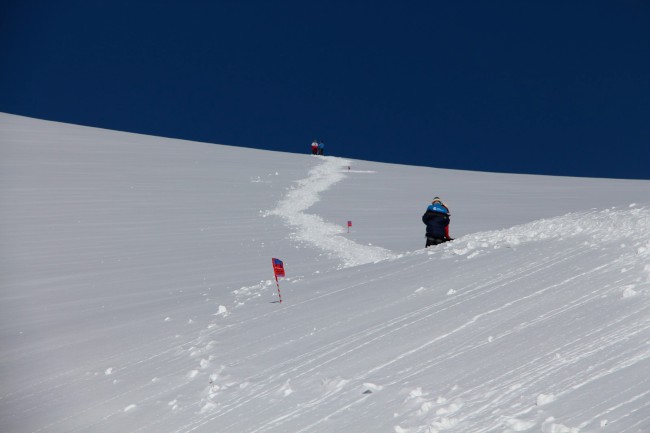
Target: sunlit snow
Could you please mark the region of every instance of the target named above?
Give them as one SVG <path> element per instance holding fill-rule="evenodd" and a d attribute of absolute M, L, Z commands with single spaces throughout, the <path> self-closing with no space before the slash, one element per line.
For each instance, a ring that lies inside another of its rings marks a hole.
<path fill-rule="evenodd" d="M 0 114 L 0 432 L 232 432 L 563 433 L 650 432 L 650 181 L 570 178 L 482 173 L 395 165 L 308 155 L 309 139 L 305 141 L 305 156 L 122 133 Z M 425 250 L 422 214 L 433 196 L 440 196 L 452 208 L 452 242 Z M 279 304 L 270 258 L 282 258 L 288 277 L 279 279 L 283 301 Z M 328 142 L 328 151 L 345 153 L 344 146 Z"/>

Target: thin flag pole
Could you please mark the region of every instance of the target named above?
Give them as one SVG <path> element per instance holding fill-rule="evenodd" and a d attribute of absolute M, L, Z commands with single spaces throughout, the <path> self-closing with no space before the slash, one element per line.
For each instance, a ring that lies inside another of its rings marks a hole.
<path fill-rule="evenodd" d="M 280 289 L 277 275 L 275 275 L 277 290 L 278 290 L 279 302 L 282 303 L 282 299 Z"/>

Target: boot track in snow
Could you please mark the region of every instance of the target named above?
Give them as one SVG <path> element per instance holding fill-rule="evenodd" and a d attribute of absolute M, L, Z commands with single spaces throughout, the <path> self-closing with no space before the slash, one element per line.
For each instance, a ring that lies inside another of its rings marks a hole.
<path fill-rule="evenodd" d="M 268 212 L 268 215 L 280 216 L 292 230 L 291 236 L 293 240 L 310 244 L 341 260 L 343 267 L 350 267 L 370 263 L 374 263 L 397 256 L 387 249 L 379 247 L 359 244 L 341 235 L 346 232 L 342 226 L 327 222 L 317 215 L 304 212 L 320 200 L 319 194 L 345 178 L 346 174 L 342 171 L 341 167 L 350 165 L 350 161 L 345 159 L 333 157 L 320 157 L 324 162 L 310 170 L 307 178 L 298 181 L 296 187 L 290 190 L 284 198 L 278 202 L 276 208 Z"/>

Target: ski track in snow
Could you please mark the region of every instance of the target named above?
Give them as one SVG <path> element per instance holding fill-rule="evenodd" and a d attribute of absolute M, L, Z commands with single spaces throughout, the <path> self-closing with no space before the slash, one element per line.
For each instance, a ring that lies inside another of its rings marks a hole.
<path fill-rule="evenodd" d="M 232 379 L 221 366 L 212 376 L 211 383 L 203 392 L 203 397 L 183 408 L 194 413 L 192 421 L 173 431 L 180 433 L 201 431 L 225 415 L 246 409 L 249 404 L 292 394 L 289 380 L 298 382 L 318 373 L 324 367 L 362 354 L 365 348 L 389 339 L 392 335 L 408 329 L 417 329 L 443 312 L 497 293 L 506 286 L 561 268 L 566 261 L 578 255 L 588 253 L 603 241 L 630 241 L 629 252 L 608 263 L 598 266 L 486 311 L 416 347 L 351 378 L 335 378 L 332 386 L 327 385 L 321 394 L 275 416 L 270 413 L 264 423 L 246 427 L 249 432 L 281 431 L 289 423 L 303 417 L 307 422 L 298 432 L 319 431 L 330 418 L 363 404 L 370 396 L 359 398 L 357 389 L 346 389 L 347 384 L 362 382 L 391 367 L 399 372 L 382 386 L 389 388 L 412 380 L 449 362 L 467 355 L 491 343 L 471 341 L 422 362 L 419 353 L 445 340 L 450 340 L 482 322 L 551 291 L 563 290 L 575 280 L 598 277 L 621 267 L 633 268 L 647 263 L 650 239 L 638 238 L 638 233 L 647 233 L 650 211 L 641 208 L 625 211 L 596 211 L 537 221 L 510 229 L 469 235 L 445 246 L 428 252 L 427 256 L 449 259 L 456 257 L 476 258 L 504 248 L 517 248 L 527 243 L 548 240 L 550 227 L 563 239 L 583 235 L 584 242 L 575 247 L 562 249 L 540 262 L 521 263 L 510 272 L 462 288 L 456 295 L 399 316 L 331 343 L 286 359 L 283 363 L 263 369 L 251 377 Z M 650 331 L 650 321 L 641 317 L 634 328 L 608 326 L 593 331 L 601 334 L 596 343 L 576 340 L 558 348 L 563 358 L 550 363 L 546 353 L 521 365 L 517 370 L 492 377 L 489 382 L 465 389 L 451 389 L 445 397 L 415 390 L 404 401 L 402 410 L 407 414 L 395 428 L 396 432 L 426 432 L 459 431 L 473 419 L 494 419 L 491 424 L 472 428 L 472 432 L 525 431 L 538 424 L 526 418 L 534 407 L 522 405 L 518 400 L 523 391 L 532 390 L 556 373 L 558 368 L 578 363 L 585 357 L 603 372 L 594 376 L 587 369 L 558 382 L 544 402 L 558 398 L 607 375 L 648 359 L 650 351 L 633 354 L 621 353 L 618 361 L 605 358 L 603 366 L 598 365 L 598 354 L 616 345 L 620 340 Z M 496 342 L 566 314 L 602 296 L 600 291 L 585 294 L 571 303 L 494 336 Z M 179 355 L 197 353 L 194 358 L 209 354 L 216 335 L 228 328 L 212 331 L 207 328 L 195 342 L 185 344 Z M 131 408 L 136 408 L 190 384 L 196 373 L 189 380 L 139 400 Z M 300 308 L 325 296 L 335 296 L 356 286 L 349 285 L 331 293 L 311 297 L 301 304 L 287 308 Z M 239 289 L 235 295 L 247 294 L 273 286 L 268 280 L 256 285 Z M 546 420 L 541 431 L 580 431 Z M 497 406 L 514 408 L 511 414 L 494 417 L 488 416 Z M 123 406 L 92 424 L 97 426 L 126 411 Z M 234 325 L 241 328 L 251 321 L 257 321 L 274 312 L 247 319 Z M 143 426 L 136 431 L 152 431 L 163 419 Z M 123 400 L 130 393 L 145 388 L 147 384 L 111 398 Z M 228 430 L 237 431 L 241 424 L 235 422 L 226 426 Z M 225 396 L 229 389 L 240 389 L 230 399 Z M 334 408 L 331 413 L 322 414 L 323 405 Z M 272 351 L 281 350 L 283 343 L 266 349 Z M 358 249 L 363 257 L 369 257 L 364 246 Z M 621 405 L 643 399 L 642 394 Z M 603 409 L 603 417 L 616 408 Z M 253 353 L 251 357 L 259 357 L 264 353 Z M 296 344 L 296 339 L 283 344 Z M 297 225 L 298 234 L 304 228 Z M 410 255 L 422 255 L 421 250 Z M 227 350 L 219 357 L 227 357 Z M 424 266 L 426 262 L 411 266 Z M 341 325 L 339 320 L 332 327 Z"/>
<path fill-rule="evenodd" d="M 565 290 L 577 280 L 595 280 L 620 269 L 639 267 L 646 273 L 650 246 L 648 226 L 650 211 L 642 208 L 625 211 L 596 211 L 543 220 L 505 230 L 475 234 L 430 252 L 448 259 L 457 256 L 476 257 L 504 247 L 513 248 L 532 242 L 549 240 L 551 232 L 563 239 L 583 235 L 584 242 L 575 247 L 562 249 L 546 259 L 520 264 L 514 270 L 464 288 L 451 301 L 446 299 L 400 316 L 287 360 L 260 373 L 261 378 L 280 370 L 272 379 L 251 386 L 249 392 L 218 408 L 207 417 L 186 426 L 177 432 L 193 432 L 234 410 L 243 408 L 255 400 L 269 398 L 276 392 L 275 384 L 289 379 L 296 381 L 317 373 L 325 366 L 362 353 L 365 347 L 388 339 L 390 335 L 405 329 L 417 329 L 419 324 L 433 319 L 442 312 L 499 292 L 504 287 L 557 269 L 576 256 L 590 253 L 603 242 L 623 241 L 631 244 L 628 253 L 602 265 L 594 267 L 478 315 L 458 327 L 388 361 L 377 365 L 356 377 L 341 380 L 340 386 L 266 421 L 250 432 L 261 432 L 279 429 L 286 423 L 318 411 L 326 403 L 339 402 L 340 407 L 296 431 L 304 432 L 311 431 L 332 417 L 362 403 L 366 399 L 357 396 L 355 391 L 345 390 L 345 384 L 362 382 L 391 366 L 402 365 L 393 379 L 383 385 L 388 387 L 405 383 L 448 362 L 482 348 L 495 340 L 503 339 L 567 314 L 601 298 L 602 291 L 589 292 L 570 303 L 495 336 L 489 341 L 468 343 L 423 362 L 415 362 L 418 353 L 441 341 L 450 339 L 491 316 L 496 316 L 550 292 Z M 642 318 L 646 309 L 642 308 L 637 313 L 640 317 L 633 327 L 614 327 L 615 323 L 630 320 L 629 315 L 592 332 L 601 334 L 596 342 L 577 339 L 557 348 L 563 357 L 548 363 L 549 354 L 544 354 L 523 364 L 516 370 L 491 378 L 489 382 L 470 388 L 453 392 L 453 396 L 433 398 L 421 395 L 405 400 L 407 407 L 417 406 L 416 418 L 426 423 L 402 427 L 410 422 L 395 426 L 395 431 L 411 432 L 451 430 L 473 419 L 489 418 L 495 407 L 511 405 L 513 414 L 493 418 L 494 423 L 480 427 L 473 426 L 472 431 L 479 432 L 528 430 L 539 423 L 523 419 L 535 406 L 526 407 L 517 401 L 524 390 L 533 390 L 547 379 L 556 375 L 560 365 L 569 366 L 587 359 L 603 373 L 595 375 L 586 369 L 557 382 L 552 394 L 538 397 L 538 404 L 545 405 L 590 383 L 646 360 L 650 357 L 650 349 L 635 354 L 619 353 L 618 360 L 604 357 L 600 362 L 599 354 L 615 346 L 623 339 L 646 334 L 650 331 L 650 320 Z M 551 416 L 541 424 L 542 431 L 578 431 L 553 422 Z M 650 278 L 639 282 L 644 291 Z M 630 399 L 630 403 L 643 398 L 642 394 Z M 603 417 L 615 408 L 603 411 Z M 489 396 L 484 393 L 484 389 L 491 389 Z M 305 302 L 315 302 L 316 296 Z M 350 290 L 351 285 L 340 290 Z M 237 423 L 228 427 L 236 429 Z"/>
<path fill-rule="evenodd" d="M 362 383 L 390 368 L 398 372 L 383 387 L 390 388 L 406 383 L 491 344 L 564 315 L 602 297 L 602 291 L 588 292 L 570 303 L 493 336 L 493 341 L 471 341 L 427 359 L 418 354 L 443 341 L 461 337 L 462 333 L 492 316 L 497 316 L 550 291 L 564 290 L 575 281 L 587 278 L 594 280 L 616 270 L 637 268 L 648 275 L 647 281 L 639 281 L 637 290 L 646 290 L 650 275 L 647 265 L 650 249 L 648 225 L 650 213 L 646 208 L 622 211 L 594 211 L 538 221 L 504 230 L 469 235 L 426 253 L 429 259 L 477 258 L 505 248 L 518 248 L 528 243 L 549 241 L 551 228 L 562 240 L 581 235 L 585 240 L 576 246 L 561 249 L 554 254 L 537 262 L 518 263 L 510 272 L 460 288 L 456 294 L 330 343 L 288 358 L 284 362 L 261 370 L 251 377 L 233 378 L 223 366 L 211 367 L 216 336 L 234 326 L 241 328 L 274 312 L 246 319 L 242 322 L 213 330 L 206 328 L 197 339 L 120 368 L 124 369 L 166 356 L 166 363 L 177 363 L 188 357 L 197 360 L 197 369 L 188 372 L 187 379 L 141 398 L 134 398 L 131 404 L 118 407 L 91 423 L 72 430 L 79 431 L 110 425 L 111 419 L 139 409 L 191 385 L 199 373 L 210 372 L 210 384 L 204 387 L 201 398 L 185 404 L 182 410 L 193 414 L 183 426 L 174 430 L 178 433 L 202 431 L 225 415 L 246 410 L 247 406 L 264 400 L 285 397 L 293 393 L 290 382 L 299 382 L 321 371 L 324 367 L 362 354 L 366 348 L 390 339 L 391 335 L 411 329 L 416 330 L 442 313 L 496 294 L 505 287 L 561 268 L 573 257 L 591 252 L 603 242 L 628 242 L 627 252 L 610 261 L 488 310 L 385 362 L 378 363 L 354 377 L 333 379 L 324 385 L 322 393 L 276 415 L 268 413 L 264 422 L 255 426 L 249 424 L 246 430 L 252 432 L 281 431 L 300 418 L 306 421 L 296 432 L 322 431 L 328 420 L 370 400 L 371 396 L 359 396 L 358 390 L 347 385 Z M 593 421 L 586 421 L 574 429 L 552 421 L 552 416 L 540 421 L 529 421 L 531 411 L 540 410 L 534 405 L 527 406 L 519 401 L 521 393 L 532 392 L 547 379 L 556 375 L 558 369 L 588 360 L 598 375 L 585 368 L 556 381 L 548 396 L 537 400 L 545 404 L 616 372 L 650 358 L 650 349 L 634 353 L 621 352 L 615 359 L 597 356 L 624 339 L 649 334 L 650 322 L 640 309 L 634 326 L 616 327 L 611 323 L 591 332 L 600 336 L 595 341 L 576 339 L 556 349 L 563 357 L 550 361 L 546 353 L 525 362 L 515 369 L 470 388 L 452 388 L 445 393 L 415 387 L 404 400 L 400 421 L 393 430 L 397 432 L 428 432 L 463 431 L 464 426 L 471 425 L 474 433 L 501 431 L 528 431 L 537 424 L 545 432 L 579 432 Z M 76 413 L 80 417 L 112 402 L 129 401 L 129 396 L 148 389 L 152 384 L 144 383 Z M 250 296 L 257 291 L 273 288 L 269 280 L 239 289 L 233 294 Z M 617 420 L 610 414 L 619 407 L 644 399 L 642 393 L 601 412 L 600 418 L 608 417 L 610 425 Z M 326 296 L 335 296 L 357 285 L 348 285 L 330 293 L 313 296 L 292 308 L 301 308 Z M 167 416 L 141 426 L 133 431 L 152 431 L 161 427 Z M 74 417 L 70 416 L 35 431 L 51 431 Z M 511 413 L 495 417 L 490 415 L 496 407 L 512 407 Z M 237 432 L 243 425 L 231 420 L 225 429 Z M 226 307 L 217 309 L 216 317 L 225 320 L 228 316 Z M 492 419 L 492 423 L 478 427 L 473 420 Z M 418 272 L 417 266 L 426 266 L 426 261 L 410 266 L 409 272 Z M 358 250 L 363 257 L 373 256 L 361 245 Z M 269 347 L 267 351 L 282 350 L 283 343 Z M 422 255 L 422 250 L 408 254 L 413 256 Z M 263 352 L 254 352 L 251 357 L 263 356 Z M 227 358 L 227 349 L 217 357 Z M 323 406 L 331 408 L 331 412 L 323 413 Z M 111 375 L 119 373 L 120 369 L 113 368 Z M 330 326 L 340 326 L 341 318 Z M 294 344 L 299 340 L 294 339 L 283 344 Z M 626 321 L 631 317 L 621 317 L 618 321 Z M 178 407 L 174 399 L 169 406 Z"/>
<path fill-rule="evenodd" d="M 345 268 L 370 263 L 374 263 L 397 256 L 390 251 L 380 247 L 359 244 L 343 236 L 344 230 L 342 226 L 327 222 L 317 215 L 304 212 L 320 200 L 319 194 L 327 190 L 346 177 L 343 167 L 350 165 L 350 160 L 335 157 L 317 157 L 323 160 L 322 164 L 315 167 L 309 172 L 308 177 L 299 181 L 278 204 L 276 208 L 266 213 L 281 217 L 294 230 L 290 236 L 293 240 L 310 244 L 341 260 Z"/>

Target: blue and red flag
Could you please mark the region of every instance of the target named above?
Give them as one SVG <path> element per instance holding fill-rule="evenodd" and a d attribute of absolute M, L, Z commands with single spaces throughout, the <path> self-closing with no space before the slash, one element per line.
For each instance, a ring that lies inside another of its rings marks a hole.
<path fill-rule="evenodd" d="M 283 263 L 282 261 L 276 258 L 272 258 L 273 268 L 276 279 L 278 277 L 285 277 L 285 272 L 284 268 Z"/>

